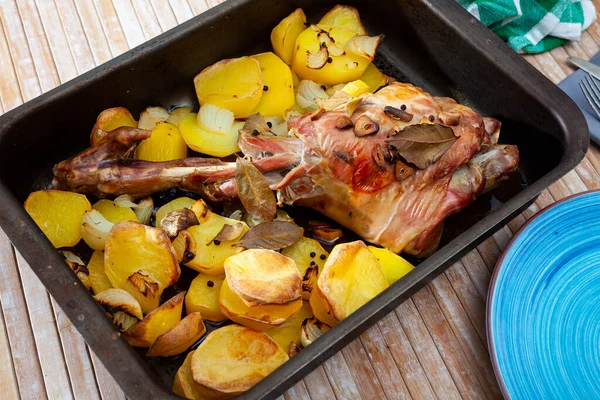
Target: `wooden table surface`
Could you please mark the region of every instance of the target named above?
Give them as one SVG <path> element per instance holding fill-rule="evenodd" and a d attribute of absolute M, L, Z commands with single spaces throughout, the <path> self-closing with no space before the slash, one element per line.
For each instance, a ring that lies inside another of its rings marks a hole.
<path fill-rule="evenodd" d="M 485 304 L 490 277 L 498 257 L 516 230 L 538 210 L 571 194 L 600 187 L 600 152 L 592 145 L 587 155 L 578 167 L 542 193 L 533 205 L 365 333 L 287 392 L 285 399 L 363 399 L 502 398 L 489 358 L 485 326 Z M 216 5 L 217 0 L 45 0 L 0 0 L 0 114 L 65 82 Z M 53 399 L 122 399 L 124 394 L 72 326 L 22 258 L 0 230 L 0 399 Z M 554 82 L 558 82 L 573 71 L 564 62 L 568 55 L 589 58 L 600 50 L 600 23 L 595 22 L 578 43 L 572 43 L 548 53 L 524 58 Z M 600 7 L 600 0 L 594 0 L 596 7 Z"/>

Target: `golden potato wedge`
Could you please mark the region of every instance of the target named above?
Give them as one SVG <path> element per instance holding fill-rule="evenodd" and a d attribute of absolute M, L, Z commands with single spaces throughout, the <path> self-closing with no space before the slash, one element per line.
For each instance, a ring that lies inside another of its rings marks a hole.
<path fill-rule="evenodd" d="M 244 118 L 250 115 L 259 103 L 262 95 L 264 83 L 259 63 L 255 59 L 246 56 L 238 58 L 222 60 L 204 69 L 194 79 L 196 93 L 201 106 L 205 104 L 213 104 L 232 111 L 236 118 Z"/>
<path fill-rule="evenodd" d="M 295 102 L 295 94 L 292 74 L 290 68 L 278 56 L 271 52 L 265 52 L 251 57 L 259 62 L 262 73 L 264 83 L 262 96 L 258 105 L 254 112 L 258 112 L 264 117 L 283 116 L 286 110 L 292 108 Z"/>
<path fill-rule="evenodd" d="M 271 42 L 274 52 L 287 64 L 291 66 L 295 43 L 298 36 L 305 28 L 306 16 L 301 8 L 298 8 L 288 16 L 281 21 L 271 32 Z"/>
<path fill-rule="evenodd" d="M 366 35 L 366 31 L 360 20 L 359 12 L 355 8 L 343 5 L 335 5 L 328 13 L 323 16 L 319 22 L 319 25 L 328 25 L 348 29 L 359 35 Z"/>
<path fill-rule="evenodd" d="M 302 290 L 302 278 L 294 260 L 275 251 L 262 249 L 249 249 L 226 259 L 224 263 L 225 274 L 230 289 L 242 299 L 248 307 L 267 304 L 284 304 L 300 298 Z"/>
<path fill-rule="evenodd" d="M 180 269 L 175 257 L 175 252 L 167 235 L 160 229 L 151 227 L 132 221 L 125 221 L 117 224 L 113 227 L 106 241 L 105 255 L 105 272 L 113 286 L 127 290 L 140 302 L 143 311 L 147 313 L 156 308 L 163 290 L 177 281 L 180 274 Z"/>
<path fill-rule="evenodd" d="M 205 154 L 217 157 L 225 157 L 239 151 L 238 143 L 238 137 L 239 131 L 243 126 L 244 122 L 234 122 L 229 132 L 225 133 L 209 131 L 197 122 L 197 114 L 190 113 L 180 121 L 179 128 L 181 133 L 188 147 L 195 151 Z"/>
<path fill-rule="evenodd" d="M 128 110 L 122 107 L 113 107 L 115 108 L 110 108 L 103 111 L 98 115 L 96 122 L 92 129 L 90 136 L 90 142 L 93 147 L 100 139 L 99 131 L 109 132 L 122 126 L 137 128 L 138 124 Z"/>
<path fill-rule="evenodd" d="M 159 208 L 156 212 L 155 218 L 156 222 L 156 226 L 160 226 L 160 223 L 165 216 L 172 211 L 175 211 L 184 208 L 190 208 L 195 204 L 196 200 L 186 197 L 181 197 L 173 200 L 165 204 Z"/>
<path fill-rule="evenodd" d="M 30 193 L 23 207 L 50 241 L 57 248 L 74 246 L 80 241 L 82 236 L 81 229 L 81 221 L 83 214 L 92 208 L 86 196 L 77 193 L 55 190 L 43 190 Z"/>
<path fill-rule="evenodd" d="M 168 111 L 162 107 L 147 107 L 140 115 L 138 126 L 139 129 L 152 130 L 158 125 L 166 121 L 169 115 Z"/>
<path fill-rule="evenodd" d="M 87 266 L 89 273 L 89 282 L 94 293 L 94 294 L 98 294 L 103 291 L 113 287 L 104 270 L 104 253 L 101 251 L 95 251 L 92 255 L 90 260 Z"/>
<path fill-rule="evenodd" d="M 345 318 L 384 290 L 389 286 L 382 268 L 378 260 L 362 241 L 356 241 L 336 245 L 332 251 L 317 282 L 318 287 L 330 306 L 336 319 L 341 320 Z"/>
<path fill-rule="evenodd" d="M 372 60 L 362 54 L 346 51 L 344 46 L 357 34 L 348 28 L 323 25 L 313 25 L 301 32 L 296 41 L 296 48 L 293 59 L 292 66 L 293 71 L 297 73 L 300 78 L 331 86 L 358 80 Z"/>
<path fill-rule="evenodd" d="M 188 147 L 182 136 L 178 127 L 167 122 L 163 122 L 156 125 L 152 130 L 150 138 L 143 140 L 136 149 L 134 159 L 160 162 L 186 158 Z"/>
<path fill-rule="evenodd" d="M 301 346 L 300 335 L 302 327 L 302 323 L 306 319 L 314 317 L 309 302 L 304 302 L 299 312 L 286 321 L 282 325 L 268 329 L 265 333 L 279 344 L 286 351 L 290 350 L 290 346 L 293 342 L 296 346 Z"/>
<path fill-rule="evenodd" d="M 285 351 L 266 334 L 234 324 L 220 328 L 210 333 L 197 349 L 192 357 L 192 370 L 194 381 L 199 384 L 221 393 L 225 396 L 232 396 L 245 392 L 289 359 Z"/>
<path fill-rule="evenodd" d="M 294 260 L 300 273 L 303 278 L 302 283 L 302 299 L 309 300 L 313 288 L 316 287 L 318 277 L 323 268 L 329 253 L 323 249 L 322 245 L 317 240 L 305 237 L 302 237 L 298 242 L 282 250 L 282 254 Z"/>
<path fill-rule="evenodd" d="M 92 205 L 92 209 L 99 211 L 108 221 L 114 224 L 125 221 L 138 221 L 137 217 L 134 211 L 129 207 L 124 207 L 116 205 L 112 200 L 102 199 Z"/>
<path fill-rule="evenodd" d="M 282 324 L 296 314 L 302 308 L 302 299 L 295 300 L 286 304 L 268 305 L 261 305 L 252 307 L 248 307 L 239 296 L 234 293 L 228 286 L 227 280 L 225 280 L 221 288 L 219 299 L 221 309 L 226 316 L 233 321 L 250 328 L 263 331 Z"/>
<path fill-rule="evenodd" d="M 324 295 L 322 294 L 317 285 L 316 284 L 311 293 L 309 301 L 314 317 L 320 321 L 332 327 L 338 324 L 339 322 L 335 317 L 331 308 Z"/>
<path fill-rule="evenodd" d="M 129 329 L 141 319 L 143 318 L 142 310 L 140 305 L 134 297 L 126 291 L 122 289 L 113 288 L 109 288 L 95 295 L 94 298 L 103 308 L 114 324 L 123 332 Z"/>
<path fill-rule="evenodd" d="M 181 320 L 182 311 L 185 292 L 181 292 L 164 303 L 157 308 L 146 315 L 143 319 L 126 331 L 123 335 L 130 345 L 137 347 L 150 347 L 155 341 L 161 335 L 178 324 Z"/>
<path fill-rule="evenodd" d="M 228 319 L 221 310 L 219 303 L 219 295 L 224 279 L 223 277 L 218 277 L 208 276 L 200 273 L 192 282 L 187 292 L 185 300 L 186 312 L 189 314 L 195 312 L 201 312 L 203 319 L 216 322 Z"/>
<path fill-rule="evenodd" d="M 246 224 L 243 222 L 227 218 L 211 212 L 209 212 L 202 218 L 198 218 L 200 225 L 190 227 L 187 231 L 191 236 L 193 242 L 191 246 L 196 252 L 190 261 L 183 263 L 188 267 L 211 276 L 220 276 L 224 274 L 224 263 L 226 259 L 233 255 L 240 253 L 244 249 L 234 245 L 239 242 L 239 238 L 234 240 L 224 241 L 215 241 L 213 240 L 225 225 L 230 225 L 243 224 L 243 228 L 240 237 L 249 230 Z"/>
<path fill-rule="evenodd" d="M 162 357 L 178 355 L 184 352 L 188 349 L 206 333 L 206 327 L 199 312 L 195 312 L 189 314 L 174 326 L 156 338 L 149 350 L 146 356 L 162 356 Z"/>
<path fill-rule="evenodd" d="M 360 80 L 366 84 L 369 88 L 369 92 L 375 92 L 380 88 L 388 83 L 388 78 L 386 75 L 379 71 L 377 67 L 371 62 L 367 67 L 362 75 L 361 74 Z"/>
<path fill-rule="evenodd" d="M 364 82 L 360 80 L 356 80 L 346 84 L 341 90 L 343 92 L 353 97 L 356 97 L 362 94 L 370 92 L 370 87 Z"/>
<path fill-rule="evenodd" d="M 210 395 L 206 395 L 209 389 L 198 384 L 193 379 L 191 366 L 193 354 L 195 353 L 195 350 L 188 353 L 182 365 L 177 371 L 172 389 L 173 393 L 184 398 L 195 400 L 211 399 Z M 218 397 L 218 394 L 214 395 Z"/>
<path fill-rule="evenodd" d="M 171 110 L 168 117 L 166 121 L 167 122 L 175 126 L 178 126 L 182 119 L 188 115 L 192 111 L 192 107 L 182 106 Z"/>
<path fill-rule="evenodd" d="M 391 285 L 414 269 L 414 266 L 397 254 L 389 250 L 372 246 L 368 246 L 368 248 L 375 256 L 380 263 L 387 281 Z"/>

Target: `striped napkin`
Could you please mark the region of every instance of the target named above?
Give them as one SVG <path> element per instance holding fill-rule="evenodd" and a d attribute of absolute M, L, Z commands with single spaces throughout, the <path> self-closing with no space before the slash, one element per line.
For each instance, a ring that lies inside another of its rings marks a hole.
<path fill-rule="evenodd" d="M 503 39 L 515 50 L 522 53 L 538 53 L 550 50 L 571 40 L 578 40 L 583 32 L 596 18 L 595 8 L 591 0 L 456 0 L 474 16 Z"/>

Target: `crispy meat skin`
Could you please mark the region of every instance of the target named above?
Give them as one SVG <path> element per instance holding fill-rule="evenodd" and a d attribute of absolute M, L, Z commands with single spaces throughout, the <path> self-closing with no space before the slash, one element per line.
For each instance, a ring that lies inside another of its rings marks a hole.
<path fill-rule="evenodd" d="M 493 118 L 483 118 L 474 111 L 448 98 L 433 97 L 422 90 L 409 84 L 394 83 L 365 98 L 350 119 L 354 122 L 364 114 L 379 124 L 379 132 L 358 138 L 352 129 L 336 128 L 338 117 L 347 115 L 345 111 L 317 112 L 289 120 L 290 137 L 240 135 L 239 144 L 242 151 L 267 176 L 282 203 L 309 206 L 319 211 L 360 235 L 363 239 L 398 252 L 402 251 L 421 256 L 428 255 L 437 248 L 445 218 L 472 203 L 479 194 L 490 189 L 516 169 L 519 159 L 517 146 L 497 144 L 501 124 Z M 235 164 L 207 158 L 193 158 L 157 163 L 133 160 L 130 157 L 137 142 L 149 136 L 150 132 L 131 128 L 121 128 L 105 134 L 105 139 L 95 146 L 55 166 L 55 187 L 103 197 L 127 194 L 139 197 L 174 187 L 200 193 L 213 200 L 229 199 L 237 195 L 235 183 Z M 457 139 L 438 161 L 421 170 L 415 167 L 413 173 L 397 179 L 393 163 L 377 164 L 373 155 L 379 145 L 387 149 L 386 139 L 392 129 L 401 132 L 407 125 L 431 123 L 432 118 L 434 123 L 448 122 Z M 386 106 L 405 109 L 414 117 L 408 122 L 400 121 L 383 112 Z"/>

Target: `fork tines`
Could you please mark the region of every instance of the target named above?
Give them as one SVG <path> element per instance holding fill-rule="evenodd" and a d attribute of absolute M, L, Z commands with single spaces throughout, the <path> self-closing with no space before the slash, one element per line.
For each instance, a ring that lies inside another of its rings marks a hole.
<path fill-rule="evenodd" d="M 579 83 L 581 89 L 587 101 L 590 105 L 595 113 L 597 118 L 600 119 L 600 85 L 599 80 L 593 77 L 586 73 L 584 77 Z"/>

